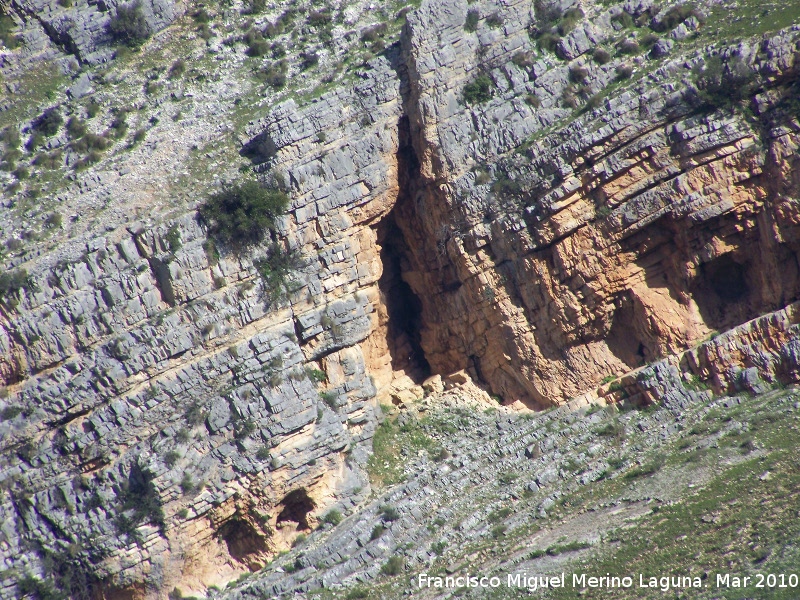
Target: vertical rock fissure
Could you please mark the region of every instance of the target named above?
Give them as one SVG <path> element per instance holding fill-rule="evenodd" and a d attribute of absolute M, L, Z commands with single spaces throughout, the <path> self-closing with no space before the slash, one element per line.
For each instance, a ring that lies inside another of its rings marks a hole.
<path fill-rule="evenodd" d="M 404 115 L 398 123 L 399 148 L 397 153 L 398 175 L 398 194 L 394 208 L 378 225 L 377 236 L 383 271 L 378 283 L 382 299 L 388 315 L 386 335 L 394 373 L 401 372 L 418 382 L 431 374 L 431 369 L 424 352 L 421 333 L 423 326 L 422 302 L 408 281 L 408 274 L 412 269 L 411 252 L 399 221 L 410 207 L 418 180 L 419 164 L 411 143 L 408 118 Z"/>

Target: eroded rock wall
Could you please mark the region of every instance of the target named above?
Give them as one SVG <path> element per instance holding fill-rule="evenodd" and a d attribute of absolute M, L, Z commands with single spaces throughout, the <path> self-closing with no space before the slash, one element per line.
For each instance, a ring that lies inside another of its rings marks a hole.
<path fill-rule="evenodd" d="M 423 303 L 422 347 L 433 372 L 446 373 L 465 368 L 506 401 L 521 400 L 533 406 L 560 403 L 602 380 L 688 347 L 715 331 L 726 329 L 795 300 L 800 292 L 797 256 L 797 115 L 785 109 L 797 77 L 797 31 L 722 51 L 723 61 L 746 63 L 764 85 L 749 102 L 756 114 L 703 105 L 689 79 L 691 62 L 669 59 L 626 91 L 603 98 L 597 107 L 572 112 L 558 105 L 577 65 L 587 70 L 592 92 L 612 83 L 616 66 L 593 64 L 585 54 L 563 64 L 542 59 L 529 67 L 518 66 L 515 54 L 533 51 L 526 29 L 534 18 L 528 3 L 509 3 L 497 12 L 503 26 L 465 33 L 466 2 L 427 3 L 407 21 L 406 55 L 410 86 L 408 112 L 420 167 L 414 200 L 404 205 L 401 223 L 413 256 L 406 278 Z M 484 104 L 465 107 L 461 90 L 480 73 L 489 74 L 495 87 L 493 98 Z M 523 100 L 529 92 L 542 97 L 537 108 Z M 545 127 L 560 121 L 552 134 Z"/>
<path fill-rule="evenodd" d="M 614 82 L 619 62 L 597 66 L 586 53 L 610 35 L 611 9 L 586 5 L 587 18 L 560 42 L 557 55 L 534 55 L 528 28 L 538 19 L 529 2 L 475 3 L 428 1 L 410 15 L 400 42 L 369 62 L 350 83 L 299 106 L 289 99 L 254 127 L 244 153 L 256 160 L 263 175 L 286 187 L 293 201 L 275 240 L 305 258 L 286 297 L 271 296 L 253 267 L 267 246 L 241 257 L 211 246 L 191 211 L 77 240 L 24 266 L 33 277 L 17 301 L 0 307 L 0 374 L 4 385 L 2 439 L 2 595 L 13 598 L 20 574 L 46 577 L 45 558 L 56 558 L 56 569 L 83 574 L 85 585 L 108 597 L 159 597 L 176 586 L 188 594 L 257 568 L 313 526 L 330 507 L 349 509 L 369 492 L 363 469 L 379 416 L 374 397 L 396 380 L 466 370 L 491 393 L 535 407 L 566 403 L 611 376 L 686 349 L 708 336 L 785 306 L 798 298 L 798 122 L 785 103 L 796 85 L 796 29 L 735 50 L 763 82 L 747 113 L 701 105 L 688 75 L 697 56 L 634 63 L 641 77 L 581 112 L 563 105 L 572 67 L 586 68 L 589 91 L 599 93 Z M 795 380 L 794 359 L 758 359 L 794 352 L 795 318 L 789 310 L 785 327 L 743 327 L 729 346 L 710 342 L 698 349 L 692 370 L 722 389 L 746 382 Z M 465 105 L 462 89 L 480 73 L 492 79 L 491 100 Z M 744 339 L 774 334 L 761 354 L 747 354 Z M 480 22 L 475 33 L 464 28 L 468 10 L 478 10 Z M 633 397 L 649 390 L 638 379 L 624 382 Z"/>
<path fill-rule="evenodd" d="M 292 209 L 279 225 L 281 240 L 303 255 L 306 266 L 296 273 L 289 296 L 270 297 L 252 263 L 269 250 L 261 247 L 242 257 L 210 246 L 193 212 L 157 226 L 144 222 L 72 245 L 28 268 L 31 280 L 16 302 L 2 306 L 2 371 L 7 412 L 0 427 L 3 448 L 4 596 L 12 596 L 20 573 L 53 577 L 41 567 L 44 555 L 56 557 L 58 567 L 85 575 L 87 583 L 108 597 L 159 596 L 177 586 L 186 593 L 226 582 L 261 564 L 314 525 L 332 505 L 344 510 L 370 491 L 363 470 L 377 418 L 372 400 L 376 390 L 370 371 L 378 373 L 388 360 L 386 340 L 369 341 L 378 323 L 380 262 L 373 223 L 391 209 L 396 195 L 397 122 L 400 117 L 399 80 L 387 60 L 376 60 L 371 80 L 319 100 L 314 113 L 299 114 L 292 105 L 272 115 L 287 159 L 282 171 L 293 191 Z"/>

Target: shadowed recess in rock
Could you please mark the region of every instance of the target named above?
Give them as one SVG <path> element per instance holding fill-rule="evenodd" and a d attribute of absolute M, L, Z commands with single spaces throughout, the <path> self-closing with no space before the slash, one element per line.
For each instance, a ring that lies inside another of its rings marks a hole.
<path fill-rule="evenodd" d="M 300 489 L 292 491 L 280 502 L 281 510 L 278 515 L 276 524 L 279 526 L 284 523 L 296 523 L 296 531 L 309 530 L 308 514 L 314 509 L 315 505 L 313 501 L 308 495 L 305 489 Z"/>

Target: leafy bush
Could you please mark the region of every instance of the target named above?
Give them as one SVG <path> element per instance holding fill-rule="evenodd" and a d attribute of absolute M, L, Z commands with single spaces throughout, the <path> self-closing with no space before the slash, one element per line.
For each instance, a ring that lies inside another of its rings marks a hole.
<path fill-rule="evenodd" d="M 54 108 L 49 108 L 33 122 L 33 131 L 47 137 L 55 135 L 59 130 L 63 123 L 63 119 L 60 113 Z"/>
<path fill-rule="evenodd" d="M 530 52 L 524 52 L 520 51 L 515 53 L 512 58 L 512 63 L 519 67 L 523 69 L 530 69 L 533 65 L 533 58 Z"/>
<path fill-rule="evenodd" d="M 319 55 L 315 52 L 310 51 L 306 52 L 301 52 L 300 55 L 301 60 L 300 65 L 300 70 L 306 70 L 313 67 L 317 65 L 319 61 Z"/>
<path fill-rule="evenodd" d="M 385 575 L 392 576 L 400 574 L 404 567 L 404 563 L 403 559 L 399 556 L 392 556 L 381 568 L 380 572 Z"/>
<path fill-rule="evenodd" d="M 27 271 L 23 269 L 18 269 L 14 271 L 0 273 L 0 301 L 5 301 L 6 298 L 17 295 L 20 289 L 28 289 L 29 285 L 29 279 Z"/>
<path fill-rule="evenodd" d="M 503 25 L 503 20 L 501 16 L 497 13 L 493 13 L 486 18 L 486 23 L 489 27 L 494 28 L 498 28 Z"/>
<path fill-rule="evenodd" d="M 634 26 L 634 22 L 632 16 L 628 13 L 622 10 L 622 12 L 611 17 L 611 22 L 616 23 L 622 28 L 626 29 Z"/>
<path fill-rule="evenodd" d="M 629 79 L 633 72 L 633 67 L 628 64 L 619 65 L 616 69 L 616 76 L 618 80 L 622 80 Z"/>
<path fill-rule="evenodd" d="M 164 515 L 157 489 L 152 482 L 153 476 L 134 465 L 127 480 L 121 487 L 118 494 L 121 504 L 116 524 L 119 532 L 134 537 L 136 527 L 143 522 L 149 522 L 157 525 L 163 529 L 164 525 Z"/>
<path fill-rule="evenodd" d="M 619 47 L 619 52 L 623 54 L 629 54 L 631 55 L 639 53 L 641 49 L 639 43 L 635 39 L 630 38 L 623 40 Z"/>
<path fill-rule="evenodd" d="M 338 525 L 344 519 L 340 511 L 336 509 L 332 509 L 321 518 L 324 523 L 328 523 L 334 526 Z"/>
<path fill-rule="evenodd" d="M 475 9 L 470 9 L 467 14 L 464 26 L 465 31 L 469 32 L 473 32 L 477 30 L 477 26 L 479 21 L 479 11 Z"/>
<path fill-rule="evenodd" d="M 384 505 L 380 507 L 381 512 L 381 516 L 384 521 L 389 522 L 394 521 L 400 518 L 400 515 L 398 511 L 395 507 L 388 505 Z"/>
<path fill-rule="evenodd" d="M 255 181 L 249 180 L 231 186 L 212 195 L 199 209 L 200 219 L 207 225 L 209 232 L 224 242 L 241 247 L 261 242 L 268 232 L 274 232 L 275 221 L 287 208 L 289 201 L 288 196 L 279 190 L 265 187 Z"/>
<path fill-rule="evenodd" d="M 593 54 L 593 58 L 596 63 L 602 65 L 606 64 L 611 61 L 612 58 L 609 52 L 603 48 L 598 46 L 594 49 Z"/>
<path fill-rule="evenodd" d="M 181 77 L 184 73 L 186 69 L 186 64 L 184 60 L 178 58 L 171 66 L 168 73 L 168 77 L 171 79 L 176 79 Z"/>
<path fill-rule="evenodd" d="M 285 86 L 287 79 L 286 75 L 288 66 L 286 60 L 280 60 L 270 64 L 258 73 L 258 78 L 262 80 L 275 89 L 281 89 Z"/>
<path fill-rule="evenodd" d="M 569 80 L 575 83 L 584 83 L 588 76 L 589 72 L 587 68 L 580 66 L 572 66 L 569 70 Z"/>
<path fill-rule="evenodd" d="M 463 92 L 463 99 L 466 104 L 473 104 L 484 103 L 491 99 L 493 92 L 494 83 L 488 75 L 484 74 L 480 74 L 472 81 L 465 85 Z"/>
<path fill-rule="evenodd" d="M 370 541 L 377 539 L 383 535 L 386 531 L 386 527 L 381 524 L 377 524 L 379 525 L 375 525 L 371 532 Z"/>
<path fill-rule="evenodd" d="M 108 30 L 114 40 L 118 43 L 124 44 L 128 46 L 137 46 L 143 43 L 149 36 L 151 32 L 144 16 L 140 2 L 138 0 L 132 3 L 118 7 L 116 13 L 111 19 L 108 26 Z"/>
<path fill-rule="evenodd" d="M 0 15 L 0 41 L 7 49 L 12 50 L 18 47 L 19 43 L 17 36 L 11 32 L 15 29 L 15 24 L 12 18 L 4 13 Z"/>
<path fill-rule="evenodd" d="M 680 4 L 670 8 L 660 20 L 654 23 L 652 27 L 655 31 L 662 32 L 670 31 L 688 19 L 693 16 L 702 22 L 704 17 L 696 10 L 693 4 Z"/>
<path fill-rule="evenodd" d="M 295 252 L 286 252 L 278 244 L 273 244 L 270 248 L 269 252 L 266 258 L 259 259 L 255 263 L 256 268 L 264 283 L 265 289 L 270 296 L 276 296 L 288 289 L 287 282 L 289 273 L 303 266 L 303 262 L 299 255 Z"/>
<path fill-rule="evenodd" d="M 741 102 L 755 92 L 755 74 L 744 62 L 740 56 L 733 56 L 726 67 L 719 56 L 714 56 L 707 58 L 702 68 L 698 66 L 692 71 L 702 104 L 716 108 L 728 107 Z"/>
<path fill-rule="evenodd" d="M 330 12 L 326 10 L 314 10 L 309 13 L 307 21 L 309 25 L 316 27 L 327 25 L 332 22 L 332 18 Z"/>
<path fill-rule="evenodd" d="M 563 36 L 571 32 L 584 17 L 584 13 L 580 7 L 574 7 L 565 12 L 558 26 L 559 33 Z"/>
<path fill-rule="evenodd" d="M 551 31 L 547 31 L 537 36 L 538 47 L 542 50 L 550 51 L 550 52 L 554 51 L 557 45 L 561 39 L 560 35 L 556 33 Z"/>
<path fill-rule="evenodd" d="M 243 37 L 243 40 L 247 46 L 246 55 L 253 57 L 261 57 L 267 55 L 271 48 L 271 44 L 266 40 L 261 32 L 251 28 Z"/>

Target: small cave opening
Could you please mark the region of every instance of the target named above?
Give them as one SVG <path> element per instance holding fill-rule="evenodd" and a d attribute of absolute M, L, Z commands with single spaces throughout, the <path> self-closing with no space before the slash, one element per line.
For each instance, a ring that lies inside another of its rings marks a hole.
<path fill-rule="evenodd" d="M 280 527 L 283 524 L 295 524 L 295 531 L 311 530 L 307 516 L 315 509 L 315 503 L 308 495 L 305 489 L 301 488 L 291 492 L 284 497 L 280 504 L 282 508 L 277 517 L 276 525 Z"/>
<path fill-rule="evenodd" d="M 746 321 L 756 316 L 758 311 L 750 306 L 751 287 L 748 282 L 749 278 L 747 265 L 737 262 L 731 253 L 726 253 L 702 265 L 691 291 L 703 319 L 707 326 L 714 329 L 723 330 Z"/>
<path fill-rule="evenodd" d="M 225 542 L 230 556 L 237 561 L 246 565 L 252 570 L 257 570 L 262 564 L 257 558 L 268 550 L 267 543 L 263 535 L 259 533 L 253 525 L 246 520 L 235 518 L 223 524 L 219 531 L 219 537 Z"/>
<path fill-rule="evenodd" d="M 648 351 L 646 346 L 636 329 L 636 317 L 633 299 L 626 295 L 619 302 L 613 315 L 610 329 L 606 338 L 607 347 L 611 353 L 628 367 L 632 369 L 642 365 L 646 362 Z"/>

